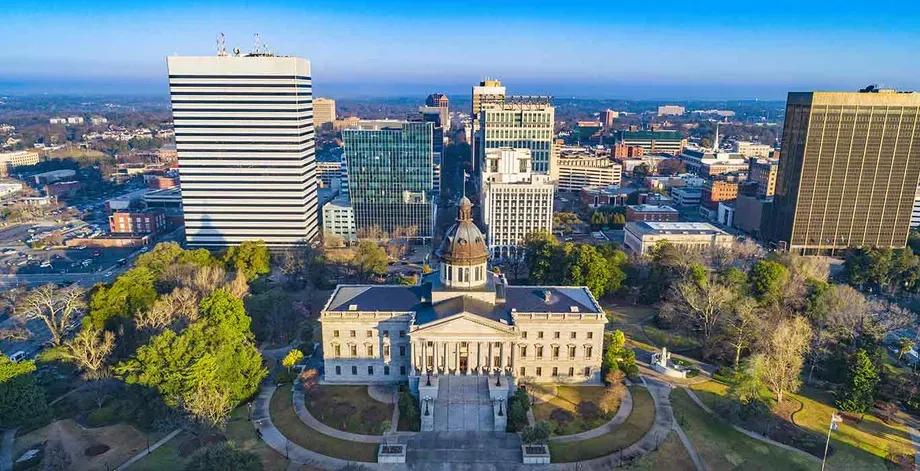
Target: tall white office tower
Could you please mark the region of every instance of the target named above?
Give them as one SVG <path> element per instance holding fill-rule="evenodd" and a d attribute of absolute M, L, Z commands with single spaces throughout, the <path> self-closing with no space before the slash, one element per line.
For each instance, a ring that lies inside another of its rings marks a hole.
<path fill-rule="evenodd" d="M 235 245 L 248 240 L 263 240 L 268 246 L 277 247 L 305 244 L 312 241 L 318 234 L 312 91 L 309 61 L 301 58 L 276 56 L 261 52 L 242 56 L 225 54 L 209 57 L 167 57 L 173 119 L 175 127 L 187 243 L 191 246 L 216 247 Z"/>
<path fill-rule="evenodd" d="M 494 258 L 499 259 L 523 255 L 520 249 L 528 235 L 539 232 L 552 232 L 554 187 L 548 175 L 536 173 L 532 170 L 532 150 L 524 148 L 504 148 L 486 148 L 482 180 L 483 221 L 487 227 L 487 244 Z"/>

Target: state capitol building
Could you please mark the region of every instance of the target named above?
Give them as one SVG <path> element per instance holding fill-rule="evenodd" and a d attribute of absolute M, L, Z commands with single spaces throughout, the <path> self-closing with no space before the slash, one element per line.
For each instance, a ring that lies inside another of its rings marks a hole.
<path fill-rule="evenodd" d="M 504 276 L 487 270 L 489 252 L 483 235 L 472 220 L 472 203 L 465 196 L 460 202 L 458 220 L 448 231 L 438 252 L 441 262 L 439 269 L 422 276 L 418 285 L 338 285 L 321 312 L 325 382 L 359 384 L 409 382 L 415 391 L 421 375 L 507 375 L 520 382 L 600 383 L 603 339 L 606 315 L 587 287 L 533 286 L 509 286 Z"/>

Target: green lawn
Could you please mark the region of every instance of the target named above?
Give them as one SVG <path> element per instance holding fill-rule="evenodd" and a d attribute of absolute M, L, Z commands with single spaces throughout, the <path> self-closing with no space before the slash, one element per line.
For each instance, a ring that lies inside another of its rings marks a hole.
<path fill-rule="evenodd" d="M 546 402 L 539 402 L 534 405 L 534 415 L 536 420 L 550 422 L 556 435 L 568 435 L 592 429 L 602 425 L 611 419 L 616 413 L 619 403 L 610 404 L 610 411 L 605 414 L 602 410 L 597 417 L 585 418 L 579 412 L 578 407 L 580 403 L 585 402 L 599 406 L 606 387 L 602 386 L 561 386 L 556 387 L 556 395 Z"/>
<path fill-rule="evenodd" d="M 886 458 L 890 453 L 901 454 L 913 454 L 909 433 L 902 424 L 887 424 L 872 415 L 866 414 L 861 422 L 853 423 L 845 420 L 832 435 L 831 442 L 836 451 L 828 459 L 828 465 L 838 469 L 886 469 Z M 834 409 L 832 395 L 807 387 L 792 396 L 803 404 L 803 409 L 793 415 L 793 419 L 798 426 L 816 433 L 826 433 L 829 419 Z"/>
<path fill-rule="evenodd" d="M 284 456 L 280 454 L 270 447 L 256 435 L 254 426 L 248 419 L 248 409 L 245 404 L 233 411 L 224 433 L 229 440 L 234 442 L 242 450 L 254 453 L 260 457 L 264 471 L 281 471 L 286 469 L 288 464 Z"/>
<path fill-rule="evenodd" d="M 336 386 L 322 385 L 314 388 L 306 399 L 308 409 L 313 416 L 323 423 L 333 428 L 359 434 L 382 435 L 389 427 L 394 405 L 381 403 L 370 397 L 367 391 L 367 386 Z"/>
<path fill-rule="evenodd" d="M 176 470 L 181 469 L 185 466 L 188 456 L 183 456 L 179 449 L 180 445 L 192 436 L 189 432 L 183 431 L 145 457 L 134 464 L 130 468 L 131 470 L 152 471 L 166 470 L 169 469 Z"/>
<path fill-rule="evenodd" d="M 653 399 L 645 388 L 633 387 L 629 389 L 633 398 L 633 408 L 627 420 L 612 432 L 596 438 L 568 443 L 558 443 L 550 442 L 550 449 L 553 462 L 570 462 L 586 460 L 605 456 L 636 442 L 649 431 L 654 421 L 655 416 Z"/>
<path fill-rule="evenodd" d="M 661 444 L 658 449 L 641 458 L 637 462 L 630 466 L 623 468 L 632 470 L 651 471 L 665 470 L 672 471 L 694 471 L 695 469 L 690 456 L 675 432 L 671 432 Z"/>
<path fill-rule="evenodd" d="M 734 429 L 728 424 L 709 414 L 693 402 L 683 389 L 675 389 L 670 396 L 675 416 L 703 461 L 713 470 L 781 470 L 785 471 L 800 470 L 813 470 L 819 467 L 818 463 L 796 453 L 772 446 L 744 435 Z"/>
<path fill-rule="evenodd" d="M 287 387 L 280 387 L 275 391 L 270 404 L 270 413 L 272 421 L 286 438 L 303 447 L 325 455 L 348 460 L 371 462 L 376 462 L 377 445 L 340 440 L 320 433 L 303 423 L 293 410 L 291 389 Z"/>

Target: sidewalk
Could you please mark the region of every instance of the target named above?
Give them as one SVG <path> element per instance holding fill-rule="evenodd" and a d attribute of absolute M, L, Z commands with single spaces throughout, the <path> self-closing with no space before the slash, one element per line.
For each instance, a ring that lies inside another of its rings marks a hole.
<path fill-rule="evenodd" d="M 628 418 L 633 408 L 633 398 L 627 387 L 626 393 L 622 400 L 615 416 L 608 422 L 596 428 L 575 434 L 568 435 L 554 436 L 550 438 L 550 442 L 562 443 L 585 440 L 598 437 L 608 433 L 611 433 Z"/>
<path fill-rule="evenodd" d="M 178 428 L 167 435 L 143 451 L 139 453 L 118 467 L 115 471 L 122 471 L 148 455 L 173 438 L 180 433 L 181 433 L 182 429 Z"/>

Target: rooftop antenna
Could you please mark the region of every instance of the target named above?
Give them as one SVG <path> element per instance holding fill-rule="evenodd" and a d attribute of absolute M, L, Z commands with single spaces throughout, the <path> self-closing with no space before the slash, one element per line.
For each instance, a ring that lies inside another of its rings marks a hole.
<path fill-rule="evenodd" d="M 261 39 L 260 34 L 258 33 L 254 33 L 254 42 L 253 49 L 252 53 L 255 55 L 261 54 L 263 45 Z"/>
<path fill-rule="evenodd" d="M 225 37 L 224 33 L 220 32 L 217 37 L 217 55 L 220 57 L 224 57 L 228 55 L 227 53 L 226 46 Z"/>

